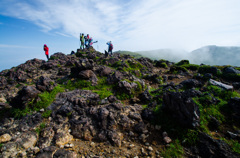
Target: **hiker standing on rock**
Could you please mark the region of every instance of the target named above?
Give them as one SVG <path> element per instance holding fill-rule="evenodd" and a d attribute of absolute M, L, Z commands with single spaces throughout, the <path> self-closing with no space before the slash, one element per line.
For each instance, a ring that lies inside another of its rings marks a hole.
<path fill-rule="evenodd" d="M 80 32 L 80 39 L 81 43 L 80 50 L 81 48 L 84 49 L 84 34 L 83 33 L 81 34 Z"/>
<path fill-rule="evenodd" d="M 45 52 L 45 54 L 48 60 L 49 60 L 49 49 L 46 44 L 44 44 L 44 48 L 43 49 Z"/>
<path fill-rule="evenodd" d="M 108 46 L 108 54 L 110 54 L 110 52 L 112 57 L 112 55 L 113 45 L 111 41 L 110 41 L 106 43 Z"/>
<path fill-rule="evenodd" d="M 85 43 L 85 47 L 86 49 L 89 44 L 89 34 L 86 35 L 88 36 L 84 36 Z"/>

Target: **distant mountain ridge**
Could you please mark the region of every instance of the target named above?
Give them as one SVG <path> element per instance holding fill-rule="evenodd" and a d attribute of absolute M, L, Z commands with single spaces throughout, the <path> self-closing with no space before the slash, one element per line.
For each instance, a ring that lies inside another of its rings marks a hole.
<path fill-rule="evenodd" d="M 240 66 L 240 61 L 239 63 L 240 57 L 240 47 L 232 46 L 228 46 L 230 47 L 223 46 L 209 45 L 195 50 L 191 52 L 191 59 L 193 63 L 199 64 L 204 63 L 204 64 L 217 65 L 229 65 Z"/>
<path fill-rule="evenodd" d="M 163 49 L 144 51 L 131 52 L 127 51 L 118 51 L 118 53 L 127 54 L 129 53 L 131 55 L 140 57 L 142 56 L 147 57 L 154 60 L 158 60 L 163 59 L 168 60 L 174 62 L 178 62 L 185 59 L 189 60 L 189 61 L 194 64 L 198 64 L 219 65 L 227 65 L 240 66 L 240 47 L 234 46 L 224 46 L 208 45 L 210 46 L 205 46 L 197 49 L 190 52 L 184 51 L 186 50 L 170 49 Z"/>

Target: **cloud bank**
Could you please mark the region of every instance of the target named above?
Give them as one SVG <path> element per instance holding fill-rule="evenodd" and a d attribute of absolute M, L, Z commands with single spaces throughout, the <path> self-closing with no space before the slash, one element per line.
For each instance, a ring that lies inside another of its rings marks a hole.
<path fill-rule="evenodd" d="M 72 36 L 77 38 L 81 32 L 90 34 L 95 39 L 101 41 L 103 45 L 107 41 L 112 40 L 115 46 L 115 50 L 122 49 L 135 51 L 142 50 L 150 50 L 164 48 L 182 48 L 189 51 L 205 45 L 240 45 L 240 23 L 239 19 L 240 11 L 240 0 L 160 0 L 106 0 L 86 0 L 37 0 L 33 1 L 25 0 L 0 0 L 0 14 L 30 21 L 40 27 L 43 32 L 49 32 L 58 34 L 64 36 Z"/>

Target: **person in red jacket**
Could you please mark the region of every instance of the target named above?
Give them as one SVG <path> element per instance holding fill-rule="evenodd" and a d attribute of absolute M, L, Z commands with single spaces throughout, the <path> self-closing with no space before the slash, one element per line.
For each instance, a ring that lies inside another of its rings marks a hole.
<path fill-rule="evenodd" d="M 45 52 L 45 54 L 48 60 L 49 60 L 49 49 L 46 44 L 44 44 L 44 48 L 43 48 Z"/>

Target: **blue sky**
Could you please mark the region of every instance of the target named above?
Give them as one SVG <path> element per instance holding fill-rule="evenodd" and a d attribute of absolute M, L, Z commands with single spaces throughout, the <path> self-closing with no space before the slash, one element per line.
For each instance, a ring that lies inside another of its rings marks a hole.
<path fill-rule="evenodd" d="M 7 69 L 25 62 L 27 60 L 35 58 L 46 59 L 42 48 L 44 44 L 48 44 L 50 51 L 50 55 L 56 52 L 61 52 L 68 54 L 79 47 L 79 33 L 89 33 L 94 39 L 100 41 L 93 46 L 100 52 L 107 48 L 106 42 L 110 40 L 114 43 L 114 50 L 128 50 L 135 51 L 161 49 L 167 48 L 182 49 L 190 51 L 206 45 L 233 46 L 240 46 L 240 0 L 100 0 L 26 0 L 0 0 L 0 70 Z"/>

